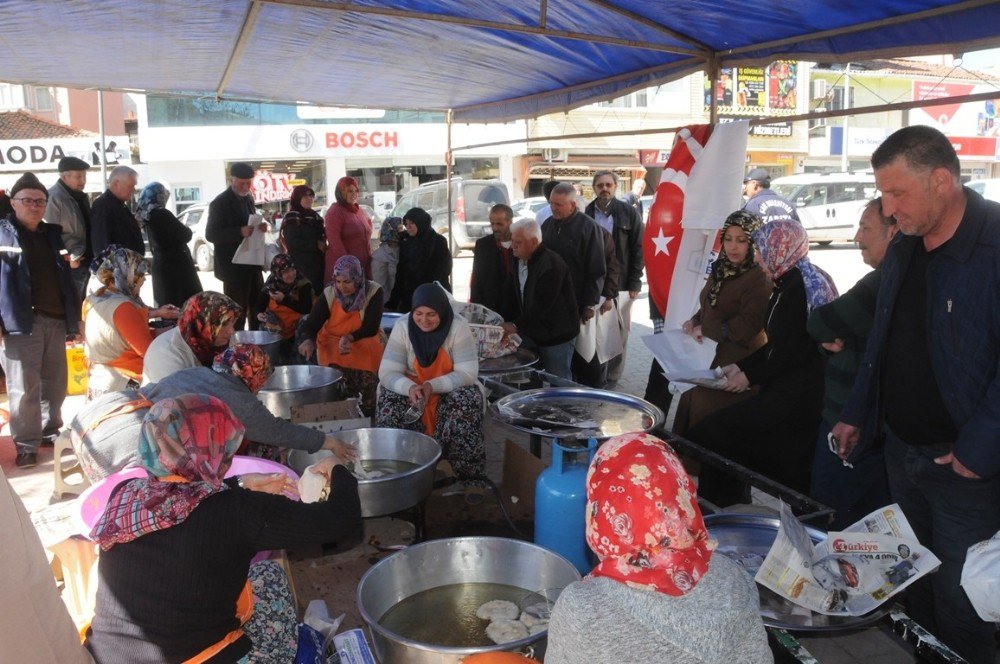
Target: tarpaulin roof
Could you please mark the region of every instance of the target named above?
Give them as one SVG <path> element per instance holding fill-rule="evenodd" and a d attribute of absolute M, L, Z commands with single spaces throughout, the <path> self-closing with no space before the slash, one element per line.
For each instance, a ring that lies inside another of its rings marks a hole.
<path fill-rule="evenodd" d="M 0 79 L 14 82 L 203 95 L 226 98 L 398 109 L 453 109 L 456 121 L 492 121 L 531 117 L 621 95 L 714 66 L 764 64 L 780 58 L 843 62 L 864 58 L 957 52 L 1000 45 L 1000 1 L 876 0 L 849 2 L 838 0 L 358 0 L 351 2 L 316 0 L 2 0 L 3 25 L 0 29 Z"/>

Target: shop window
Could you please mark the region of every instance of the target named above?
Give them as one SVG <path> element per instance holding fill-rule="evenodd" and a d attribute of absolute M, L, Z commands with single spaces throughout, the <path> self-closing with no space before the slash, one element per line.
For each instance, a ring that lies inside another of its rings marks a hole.
<path fill-rule="evenodd" d="M 179 214 L 192 205 L 201 201 L 201 187 L 194 185 L 182 185 L 173 188 L 173 197 L 176 208 L 176 213 Z"/>

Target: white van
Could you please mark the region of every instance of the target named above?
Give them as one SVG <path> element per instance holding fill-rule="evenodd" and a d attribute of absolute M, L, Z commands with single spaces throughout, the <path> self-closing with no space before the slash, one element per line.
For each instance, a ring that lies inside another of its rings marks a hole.
<path fill-rule="evenodd" d="M 1000 179 L 982 179 L 966 182 L 966 186 L 980 194 L 986 199 L 994 201 L 1000 201 Z"/>
<path fill-rule="evenodd" d="M 859 219 L 865 204 L 876 196 L 874 174 L 831 173 L 827 174 L 802 174 L 772 179 L 771 189 L 794 204 L 811 242 L 827 245 L 833 242 L 852 242 L 857 231 Z"/>

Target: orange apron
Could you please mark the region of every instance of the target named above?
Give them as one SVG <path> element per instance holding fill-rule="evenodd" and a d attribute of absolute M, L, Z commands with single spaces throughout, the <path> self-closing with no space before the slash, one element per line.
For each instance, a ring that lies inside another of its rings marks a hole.
<path fill-rule="evenodd" d="M 434 378 L 453 372 L 453 363 L 451 357 L 442 346 L 439 350 L 435 361 L 428 367 L 422 367 L 415 358 L 413 365 L 416 378 L 415 382 L 420 385 Z M 433 437 L 437 419 L 437 413 L 440 402 L 441 394 L 432 393 L 428 399 L 422 418 L 425 433 Z"/>
<path fill-rule="evenodd" d="M 385 347 L 384 333 L 381 329 L 377 335 L 353 341 L 349 353 L 342 354 L 339 349 L 340 338 L 357 330 L 362 326 L 361 311 L 346 312 L 332 292 L 333 287 L 328 287 L 324 292 L 330 311 L 330 316 L 317 335 L 316 342 L 318 361 L 321 366 L 337 365 L 337 366 L 377 373 Z M 373 289 L 374 293 L 381 297 L 381 290 Z"/>
<path fill-rule="evenodd" d="M 302 314 L 284 305 L 279 304 L 275 300 L 270 299 L 267 309 L 274 313 L 278 319 L 281 326 L 281 336 L 283 340 L 293 338 L 297 323 L 301 319 Z"/>

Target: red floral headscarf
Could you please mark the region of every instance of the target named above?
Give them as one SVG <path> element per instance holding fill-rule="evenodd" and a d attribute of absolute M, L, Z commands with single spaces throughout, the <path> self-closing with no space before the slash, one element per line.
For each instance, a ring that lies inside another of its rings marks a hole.
<path fill-rule="evenodd" d="M 602 559 L 590 576 L 611 578 L 633 587 L 648 589 L 675 596 L 683 595 L 692 590 L 708 569 L 715 542 L 710 539 L 697 503 L 695 488 L 677 456 L 665 442 L 648 434 L 632 433 L 611 438 L 598 450 L 588 472 L 587 487 L 586 536 L 589 547 Z"/>
<path fill-rule="evenodd" d="M 221 374 L 231 374 L 241 379 L 251 393 L 256 394 L 272 375 L 274 370 L 270 357 L 258 345 L 242 343 L 227 349 L 217 355 L 213 362 L 212 369 Z"/>
<path fill-rule="evenodd" d="M 352 212 L 357 212 L 359 208 L 358 204 L 353 204 L 348 203 L 346 195 L 348 187 L 353 186 L 358 187 L 357 180 L 352 177 L 346 176 L 339 179 L 335 188 L 335 197 L 336 203 L 343 206 Z"/>
<path fill-rule="evenodd" d="M 175 526 L 183 522 L 204 499 L 226 488 L 222 481 L 243 438 L 245 430 L 225 403 L 215 397 L 196 394 L 185 394 L 157 402 L 144 417 L 140 435 L 138 460 L 149 474 L 148 478 L 128 481 L 113 493 L 101 517 L 90 533 L 104 551 L 147 534 Z"/>
<path fill-rule="evenodd" d="M 242 309 L 235 301 L 223 294 L 211 291 L 205 291 L 191 297 L 185 302 L 178 324 L 179 334 L 190 347 L 197 358 L 204 366 L 210 366 L 218 349 L 215 345 L 215 339 L 223 327 L 230 322 L 236 320 L 242 314 Z"/>

